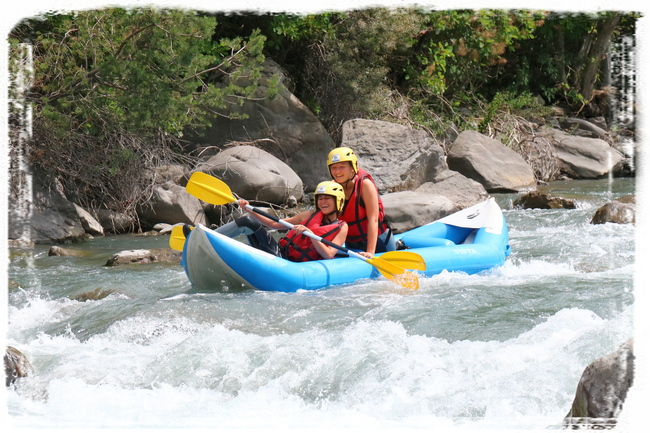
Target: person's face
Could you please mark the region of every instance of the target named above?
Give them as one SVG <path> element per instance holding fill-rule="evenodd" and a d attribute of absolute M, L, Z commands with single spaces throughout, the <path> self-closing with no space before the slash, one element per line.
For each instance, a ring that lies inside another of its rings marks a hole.
<path fill-rule="evenodd" d="M 318 208 L 323 214 L 328 215 L 333 212 L 337 211 L 335 199 L 333 196 L 323 194 L 319 194 L 317 198 L 317 204 Z"/>
<path fill-rule="evenodd" d="M 333 178 L 333 180 L 339 183 L 344 183 L 353 178 L 355 174 L 351 162 L 346 161 L 330 164 L 330 172 Z"/>

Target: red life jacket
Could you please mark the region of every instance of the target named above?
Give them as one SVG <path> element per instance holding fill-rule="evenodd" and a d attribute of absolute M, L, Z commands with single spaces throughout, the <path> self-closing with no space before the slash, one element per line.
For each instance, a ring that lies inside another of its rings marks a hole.
<path fill-rule="evenodd" d="M 367 243 L 367 230 L 368 224 L 366 210 L 361 193 L 363 180 L 368 179 L 376 186 L 374 181 L 370 174 L 359 167 L 351 196 L 345 203 L 343 213 L 340 219 L 348 223 L 348 232 L 346 240 L 347 243 Z M 378 236 L 384 233 L 388 227 L 388 223 L 385 219 L 384 204 L 379 196 L 378 203 L 379 208 L 378 223 Z"/>
<path fill-rule="evenodd" d="M 283 249 L 286 257 L 291 261 L 298 262 L 323 259 L 323 257 L 314 246 L 310 237 L 304 235 L 300 235 L 293 229 L 287 233 L 287 235 L 279 240 L 279 244 Z M 312 231 L 316 235 L 324 239 L 332 241 L 341 229 L 344 222 L 340 220 L 325 225 L 321 225 L 324 215 L 320 210 L 312 214 L 309 218 L 301 223 Z"/>

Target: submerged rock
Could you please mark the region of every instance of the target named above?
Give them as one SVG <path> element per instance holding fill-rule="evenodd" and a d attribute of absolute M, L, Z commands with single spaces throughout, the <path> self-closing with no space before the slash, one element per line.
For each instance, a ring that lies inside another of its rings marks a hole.
<path fill-rule="evenodd" d="M 629 195 L 615 200 L 600 207 L 592 217 L 591 224 L 603 224 L 609 222 L 621 224 L 635 224 L 635 213 L 636 201 L 634 195 Z"/>
<path fill-rule="evenodd" d="M 520 197 L 513 202 L 513 206 L 517 208 L 532 209 L 576 209 L 576 202 L 573 200 L 548 195 L 538 191 L 534 191 Z"/>
<path fill-rule="evenodd" d="M 158 249 L 150 249 L 128 250 L 122 251 L 114 255 L 106 262 L 105 266 L 116 266 L 126 264 L 137 264 L 158 262 L 165 263 L 176 263 L 180 260 L 181 252 L 166 248 L 162 248 Z"/>
<path fill-rule="evenodd" d="M 26 377 L 33 368 L 23 353 L 11 346 L 7 346 L 4 359 L 6 378 L 6 386 L 10 386 L 12 384 L 20 377 Z"/>
<path fill-rule="evenodd" d="M 112 290 L 107 290 L 98 288 L 93 291 L 83 293 L 71 298 L 72 299 L 81 302 L 85 302 L 89 300 L 99 300 L 104 298 L 115 292 Z"/>

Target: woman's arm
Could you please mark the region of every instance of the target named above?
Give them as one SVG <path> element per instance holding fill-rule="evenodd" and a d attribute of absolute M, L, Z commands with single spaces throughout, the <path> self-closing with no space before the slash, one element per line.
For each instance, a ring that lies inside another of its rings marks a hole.
<path fill-rule="evenodd" d="M 365 179 L 362 184 L 361 196 L 365 205 L 367 221 L 367 242 L 366 251 L 361 253 L 360 254 L 366 257 L 371 257 L 374 255 L 377 243 L 378 231 L 379 203 L 378 205 L 379 196 L 376 187 L 369 179 Z"/>

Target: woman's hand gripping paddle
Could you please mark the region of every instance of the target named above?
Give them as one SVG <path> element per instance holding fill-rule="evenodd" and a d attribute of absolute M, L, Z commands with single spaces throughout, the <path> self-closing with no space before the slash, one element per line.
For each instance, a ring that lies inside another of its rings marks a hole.
<path fill-rule="evenodd" d="M 388 279 L 406 288 L 417 289 L 419 285 L 418 275 L 405 269 L 407 267 L 413 269 L 423 270 L 427 267 L 421 256 L 412 252 L 398 251 L 387 253 L 380 257 L 367 258 L 342 246 L 338 245 L 309 232 L 303 232 L 304 235 L 344 252 L 351 256 L 367 262 L 378 269 Z M 217 205 L 235 202 L 236 200 L 227 184 L 217 178 L 201 172 L 195 172 L 191 176 L 186 187 L 187 192 L 205 202 Z M 246 208 L 281 224 L 290 229 L 295 227 L 289 223 L 252 206 L 247 204 Z"/>

